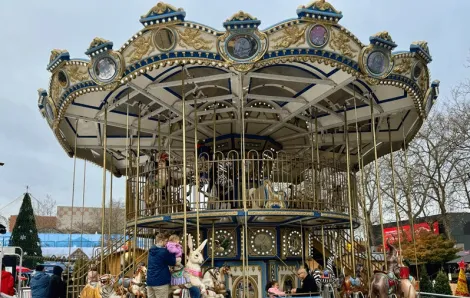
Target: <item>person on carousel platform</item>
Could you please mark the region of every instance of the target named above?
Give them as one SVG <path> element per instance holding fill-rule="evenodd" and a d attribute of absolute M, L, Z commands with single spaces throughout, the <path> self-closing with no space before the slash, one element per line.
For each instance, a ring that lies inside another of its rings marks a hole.
<path fill-rule="evenodd" d="M 176 256 L 168 251 L 166 247 L 168 240 L 168 235 L 160 232 L 156 237 L 156 246 L 149 249 L 148 256 L 147 286 L 148 298 L 169 297 L 169 292 L 171 277 L 169 266 L 176 266 Z"/>
<path fill-rule="evenodd" d="M 299 278 L 302 282 L 302 287 L 300 288 L 296 288 L 291 290 L 291 293 L 315 293 L 319 291 L 319 290 L 316 283 L 314 278 L 313 278 L 311 274 L 310 276 L 304 268 L 302 268 L 298 270 L 297 274 Z"/>
<path fill-rule="evenodd" d="M 284 296 L 287 294 L 279 288 L 279 284 L 277 281 L 273 281 L 271 282 L 267 284 L 269 285 L 266 286 L 268 294 L 270 295 L 269 298 L 272 298 Z"/>
<path fill-rule="evenodd" d="M 6 271 L 6 268 L 4 263 L 2 263 L 1 279 L 0 292 L 7 295 L 12 296 L 16 295 L 15 294 L 14 283 L 14 278 L 12 274 L 10 272 Z"/>

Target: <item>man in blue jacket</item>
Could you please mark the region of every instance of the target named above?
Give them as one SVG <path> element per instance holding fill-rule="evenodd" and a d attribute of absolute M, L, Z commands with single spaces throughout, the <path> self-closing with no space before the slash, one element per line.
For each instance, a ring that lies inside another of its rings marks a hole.
<path fill-rule="evenodd" d="M 176 266 L 176 259 L 175 254 L 171 254 L 165 247 L 169 237 L 167 234 L 159 233 L 156 238 L 156 246 L 149 249 L 148 258 L 147 284 L 148 298 L 155 298 L 168 297 L 170 288 L 171 276 L 169 266 Z"/>
<path fill-rule="evenodd" d="M 50 277 L 45 272 L 45 267 L 42 265 L 37 265 L 36 268 L 35 272 L 30 282 L 31 294 L 32 298 L 44 298 L 48 297 L 48 290 L 50 281 Z"/>

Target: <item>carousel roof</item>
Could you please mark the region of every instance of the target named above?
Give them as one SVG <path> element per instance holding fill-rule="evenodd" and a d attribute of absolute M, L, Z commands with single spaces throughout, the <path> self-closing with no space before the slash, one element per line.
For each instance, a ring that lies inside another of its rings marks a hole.
<path fill-rule="evenodd" d="M 261 21 L 247 13 L 240 11 L 224 22 L 224 32 L 186 19 L 186 11 L 160 1 L 139 19 L 144 27 L 117 49 L 111 41 L 96 37 L 86 50 L 87 59 L 73 59 L 67 50 L 53 50 L 47 68 L 52 74 L 48 90 L 40 89 L 38 106 L 64 150 L 73 157 L 75 144 L 77 157 L 102 165 L 105 110 L 107 115 L 107 153 L 113 160 L 113 172 L 119 176 L 126 167 L 126 143 L 136 149 L 137 130 L 140 126 L 140 155 L 160 147 L 180 155 L 182 148 L 183 98 L 186 103 L 187 150 L 194 150 L 194 128 L 197 123 L 198 142 L 210 144 L 215 134 L 218 149 L 222 151 L 238 150 L 243 127 L 246 135 L 246 149 L 281 151 L 299 155 L 309 152 L 313 132 L 317 131 L 321 156 L 344 155 L 346 149 L 344 133 L 346 128 L 350 135 L 350 152 L 354 162 L 360 138 L 366 162 L 372 160 L 371 110 L 374 114 L 379 155 L 390 153 L 389 130 L 394 151 L 402 147 L 404 139 L 409 142 L 418 131 L 438 95 L 439 81 L 430 82 L 428 65 L 432 60 L 426 41 L 413 42 L 407 51 L 393 52 L 397 46 L 388 32 L 380 32 L 371 36 L 367 45 L 339 24 L 343 14 L 324 0 L 319 0 L 298 8 L 297 17 L 260 30 Z M 356 136 L 356 122 L 361 137 Z"/>

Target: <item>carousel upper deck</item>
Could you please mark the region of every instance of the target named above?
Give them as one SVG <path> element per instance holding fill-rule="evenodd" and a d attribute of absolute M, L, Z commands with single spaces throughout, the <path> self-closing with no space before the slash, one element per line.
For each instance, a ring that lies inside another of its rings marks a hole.
<path fill-rule="evenodd" d="M 325 226 L 346 227 L 359 224 L 359 186 L 355 172 L 379 157 L 401 148 L 416 135 L 439 93 L 439 81 L 431 82 L 428 66 L 432 59 L 426 42 L 420 41 L 411 44 L 408 51 L 392 52 L 397 46 L 386 31 L 371 36 L 367 45 L 338 23 L 344 15 L 327 2 L 320 0 L 297 8 L 297 17 L 260 30 L 260 20 L 241 10 L 225 21 L 221 30 L 187 20 L 184 9 L 160 2 L 140 18 L 143 28 L 117 49 L 110 40 L 95 38 L 86 50 L 87 59 L 73 59 L 67 50 L 53 50 L 47 68 L 52 74 L 48 90 L 40 89 L 38 106 L 58 141 L 69 156 L 81 158 L 105 168 L 117 176 L 128 176 L 126 205 L 130 226 L 180 228 L 186 217 L 189 223 L 232 225 L 247 217 L 251 224 Z"/>

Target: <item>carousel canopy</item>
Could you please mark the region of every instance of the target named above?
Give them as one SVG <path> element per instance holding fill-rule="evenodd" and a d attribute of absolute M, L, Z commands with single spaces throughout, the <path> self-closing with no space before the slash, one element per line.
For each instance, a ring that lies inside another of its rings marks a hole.
<path fill-rule="evenodd" d="M 428 65 L 432 60 L 426 41 L 413 42 L 407 51 L 393 52 L 397 46 L 386 31 L 371 35 L 368 44 L 364 44 L 352 33 L 338 23 L 344 15 L 325 0 L 319 0 L 298 8 L 296 17 L 261 30 L 261 21 L 242 10 L 226 20 L 222 31 L 187 20 L 184 9 L 160 2 L 139 18 L 143 27 L 120 48 L 104 38 L 95 38 L 85 50 L 86 59 L 73 59 L 67 50 L 53 50 L 47 68 L 52 73 L 49 88 L 39 90 L 38 106 L 60 144 L 68 154 L 102 165 L 105 139 L 108 157 L 113 160 L 106 165 L 117 175 L 123 173 L 126 166 L 127 148 L 131 147 L 134 154 L 144 160 L 151 150 L 168 150 L 175 156 L 180 155 L 183 148 L 183 117 L 186 121 L 186 141 L 188 151 L 195 148 L 194 130 L 197 125 L 197 143 L 211 147 L 215 137 L 217 151 L 240 150 L 243 134 L 246 150 L 285 152 L 292 156 L 308 154 L 316 140 L 322 157 L 346 154 L 345 135 L 349 133 L 349 148 L 353 161 L 360 145 L 366 163 L 373 159 L 372 122 L 375 126 L 379 156 L 390 152 L 390 139 L 394 150 L 398 150 L 417 133 L 438 95 L 438 80 L 431 83 Z M 141 151 L 137 153 L 138 135 Z"/>

